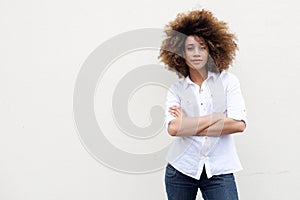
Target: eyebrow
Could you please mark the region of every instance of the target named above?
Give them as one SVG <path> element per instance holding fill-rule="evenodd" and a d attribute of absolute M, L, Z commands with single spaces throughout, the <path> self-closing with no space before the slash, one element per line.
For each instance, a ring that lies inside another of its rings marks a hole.
<path fill-rule="evenodd" d="M 200 46 L 206 46 L 206 44 L 202 42 L 198 44 L 202 45 Z M 194 46 L 194 43 L 190 43 L 192 44 L 188 44 L 185 46 L 192 46 L 190 45 Z"/>

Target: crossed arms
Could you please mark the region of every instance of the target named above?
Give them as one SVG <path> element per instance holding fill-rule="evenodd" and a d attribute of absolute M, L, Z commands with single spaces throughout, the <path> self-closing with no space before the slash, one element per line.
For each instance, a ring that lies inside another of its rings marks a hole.
<path fill-rule="evenodd" d="M 228 117 L 222 113 L 217 113 L 203 116 L 199 117 L 186 117 L 182 110 L 179 106 L 171 106 L 169 109 L 170 114 L 177 118 L 170 121 L 168 125 L 168 131 L 171 136 L 190 136 L 194 135 L 199 136 L 218 136 L 235 133 L 244 131 L 246 126 L 245 122 L 242 120 L 236 120 Z"/>

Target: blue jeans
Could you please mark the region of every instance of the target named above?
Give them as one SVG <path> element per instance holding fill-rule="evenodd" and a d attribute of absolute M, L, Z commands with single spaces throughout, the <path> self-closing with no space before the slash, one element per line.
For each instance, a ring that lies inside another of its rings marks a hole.
<path fill-rule="evenodd" d="M 234 176 L 231 172 L 230 174 L 215 175 L 208 179 L 204 168 L 200 178 L 200 180 L 195 179 L 183 174 L 174 168 L 172 165 L 168 164 L 166 168 L 165 175 L 165 183 L 168 200 L 195 200 L 199 187 L 200 189 L 204 200 L 238 200 L 238 195 Z"/>

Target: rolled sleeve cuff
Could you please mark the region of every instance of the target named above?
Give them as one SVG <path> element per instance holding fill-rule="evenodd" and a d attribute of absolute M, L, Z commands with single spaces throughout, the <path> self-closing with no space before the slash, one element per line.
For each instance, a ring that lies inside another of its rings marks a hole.
<path fill-rule="evenodd" d="M 246 127 L 247 127 L 247 123 L 248 125 L 246 110 L 244 109 L 239 112 L 235 112 L 227 113 L 227 117 L 231 118 L 235 120 L 245 121 L 244 122 Z"/>
<path fill-rule="evenodd" d="M 169 122 L 176 118 L 177 117 L 171 116 L 173 115 L 168 115 L 170 116 L 165 117 L 164 128 L 167 133 L 168 133 L 168 126 Z"/>

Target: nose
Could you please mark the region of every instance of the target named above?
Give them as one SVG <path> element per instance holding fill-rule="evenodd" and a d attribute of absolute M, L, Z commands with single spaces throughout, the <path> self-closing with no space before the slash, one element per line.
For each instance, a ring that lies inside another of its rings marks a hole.
<path fill-rule="evenodd" d="M 193 53 L 193 57 L 200 57 L 200 51 L 199 50 L 195 50 L 194 55 Z"/>

